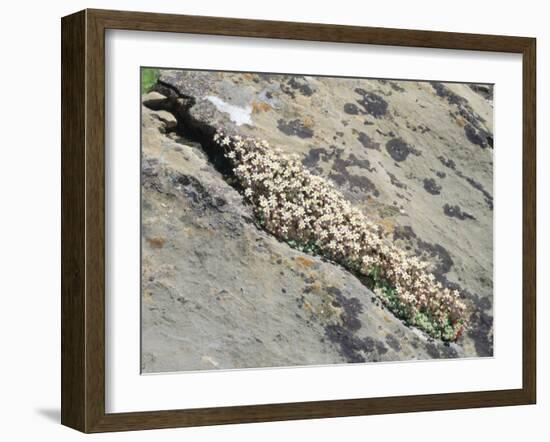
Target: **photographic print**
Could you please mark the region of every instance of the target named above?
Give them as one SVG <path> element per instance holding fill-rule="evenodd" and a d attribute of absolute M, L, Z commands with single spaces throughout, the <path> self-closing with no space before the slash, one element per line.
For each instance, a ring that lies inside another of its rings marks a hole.
<path fill-rule="evenodd" d="M 146 373 L 412 361 L 493 357 L 493 85 L 485 84 L 244 72 L 209 71 L 142 67 L 141 80 L 141 372 Z"/>

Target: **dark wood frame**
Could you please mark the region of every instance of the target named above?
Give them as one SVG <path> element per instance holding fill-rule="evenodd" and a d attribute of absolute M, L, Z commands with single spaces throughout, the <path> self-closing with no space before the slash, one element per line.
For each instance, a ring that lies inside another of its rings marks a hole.
<path fill-rule="evenodd" d="M 84 10 L 62 19 L 62 312 L 62 397 L 61 420 L 63 424 L 85 432 L 96 432 L 316 418 L 528 404 L 536 402 L 536 93 L 536 42 L 534 38 L 316 24 L 100 10 Z M 523 374 L 523 384 L 521 389 L 277 404 L 106 414 L 105 409 L 105 275 L 104 262 L 105 240 L 105 163 L 104 46 L 106 29 L 116 29 L 288 39 L 518 53 L 523 55 Z"/>

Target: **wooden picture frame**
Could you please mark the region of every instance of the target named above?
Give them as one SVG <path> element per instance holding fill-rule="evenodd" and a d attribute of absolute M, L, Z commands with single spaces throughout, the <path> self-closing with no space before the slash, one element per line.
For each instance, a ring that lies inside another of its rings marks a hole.
<path fill-rule="evenodd" d="M 536 40 L 532 38 L 302 23 L 99 10 L 84 10 L 62 19 L 62 338 L 62 424 L 84 432 L 98 432 L 301 419 L 531 404 L 536 401 L 536 50 Z M 523 359 L 523 384 L 519 389 L 324 401 L 109 414 L 105 410 L 105 109 L 105 29 L 134 30 L 350 43 L 515 53 L 522 54 L 523 64 Z"/>

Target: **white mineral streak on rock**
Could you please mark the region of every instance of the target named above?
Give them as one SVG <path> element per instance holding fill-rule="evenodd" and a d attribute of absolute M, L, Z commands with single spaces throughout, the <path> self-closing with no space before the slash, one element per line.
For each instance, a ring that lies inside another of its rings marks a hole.
<path fill-rule="evenodd" d="M 206 99 L 216 106 L 219 111 L 229 114 L 230 119 L 238 126 L 245 124 L 252 124 L 251 115 L 252 110 L 251 106 L 241 107 L 229 104 L 225 102 L 218 97 L 214 96 L 207 96 Z"/>

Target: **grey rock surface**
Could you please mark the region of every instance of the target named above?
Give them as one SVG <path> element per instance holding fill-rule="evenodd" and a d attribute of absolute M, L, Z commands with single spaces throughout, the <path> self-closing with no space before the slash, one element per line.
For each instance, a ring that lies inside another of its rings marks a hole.
<path fill-rule="evenodd" d="M 492 157 L 492 86 L 349 79 L 171 70 L 163 72 L 154 93 L 168 97 L 142 108 L 142 371 L 147 372 L 258 367 L 485 356 L 492 356 Z M 435 274 L 444 284 L 458 288 L 469 304 L 470 327 L 456 343 L 446 344 L 432 340 L 404 324 L 381 306 L 372 292 L 355 277 L 337 265 L 300 252 L 276 240 L 255 225 L 251 211 L 231 184 L 210 139 L 216 129 L 264 139 L 284 150 L 301 155 L 304 166 L 331 179 L 352 202 L 386 228 L 388 238 L 434 262 Z M 178 125 L 169 117 L 158 117 L 158 111 L 171 112 Z"/>
<path fill-rule="evenodd" d="M 167 97 L 155 91 L 152 91 L 143 95 L 142 99 L 142 103 L 149 108 L 155 110 L 161 109 L 163 106 Z"/>

